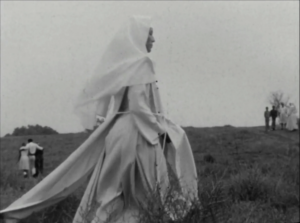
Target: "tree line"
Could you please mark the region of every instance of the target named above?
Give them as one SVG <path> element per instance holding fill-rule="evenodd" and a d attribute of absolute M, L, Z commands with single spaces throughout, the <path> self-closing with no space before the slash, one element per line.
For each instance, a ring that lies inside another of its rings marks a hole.
<path fill-rule="evenodd" d="M 6 134 L 5 137 L 14 136 L 34 135 L 46 135 L 59 134 L 59 133 L 50 127 L 46 126 L 34 125 L 29 125 L 26 127 L 24 126 L 15 128 L 12 134 Z"/>

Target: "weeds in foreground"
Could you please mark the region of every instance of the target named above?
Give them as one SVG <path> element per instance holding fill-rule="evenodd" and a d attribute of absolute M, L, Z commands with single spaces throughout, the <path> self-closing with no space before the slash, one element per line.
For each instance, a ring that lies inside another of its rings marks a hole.
<path fill-rule="evenodd" d="M 195 158 L 197 162 L 197 169 L 199 178 L 197 199 L 187 203 L 173 181 L 164 198 L 161 198 L 157 191 L 152 193 L 138 208 L 139 223 L 212 223 L 292 223 L 299 221 L 299 141 L 294 145 L 298 147 L 293 154 L 286 154 L 284 144 L 274 138 L 263 139 L 260 143 L 256 135 L 246 131 L 240 131 L 232 129 L 238 133 L 232 138 L 232 134 L 222 133 L 222 142 L 218 143 L 218 135 L 211 139 L 202 134 L 201 139 L 191 139 L 194 148 L 200 148 L 195 153 Z M 56 205 L 34 214 L 19 223 L 71 223 L 81 199 L 81 194 L 77 196 L 70 196 Z M 1 167 L 1 193 L 13 197 L 17 197 L 24 193 L 36 183 L 30 179 L 25 180 L 9 168 L 9 163 L 5 170 Z M 232 141 L 239 137 L 237 143 Z M 246 141 L 253 139 L 252 143 Z M 89 219 L 84 219 L 90 223 Z M 53 165 L 57 166 L 55 161 Z M 198 137 L 199 133 L 194 136 Z"/>
<path fill-rule="evenodd" d="M 37 213 L 33 213 L 32 215 L 25 219 L 20 221 L 20 223 L 71 223 L 73 219 L 77 209 L 80 202 L 80 201 L 77 197 L 73 196 L 70 196 L 60 202 L 56 205 L 50 207 L 42 211 Z"/>

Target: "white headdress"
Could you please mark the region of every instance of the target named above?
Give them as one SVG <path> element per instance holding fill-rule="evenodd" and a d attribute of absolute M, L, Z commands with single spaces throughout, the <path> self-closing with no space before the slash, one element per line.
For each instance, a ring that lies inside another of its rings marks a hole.
<path fill-rule="evenodd" d="M 99 65 L 96 69 L 94 76 L 93 76 L 80 94 L 75 105 L 75 112 L 79 117 L 84 128 L 88 129 L 92 129 L 96 123 L 97 115 L 105 117 L 112 96 L 119 92 L 123 87 L 140 84 L 155 82 L 154 70 L 152 60 L 147 56 L 146 43 L 150 28 L 151 17 L 137 16 L 131 16 L 127 22 L 120 28 L 104 53 Z"/>

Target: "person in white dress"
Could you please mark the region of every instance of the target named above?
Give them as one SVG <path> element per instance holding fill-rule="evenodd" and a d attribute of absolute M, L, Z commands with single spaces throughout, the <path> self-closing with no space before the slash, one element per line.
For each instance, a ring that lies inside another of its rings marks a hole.
<path fill-rule="evenodd" d="M 287 118 L 287 108 L 284 103 L 280 103 L 279 112 L 279 122 L 281 126 L 281 130 L 285 129 L 286 128 Z"/>
<path fill-rule="evenodd" d="M 28 174 L 30 167 L 28 153 L 29 152 L 27 147 L 26 147 L 25 143 L 22 143 L 22 145 L 19 150 L 19 157 L 18 162 L 19 170 L 22 170 L 23 172 L 24 179 L 25 178 L 29 177 L 28 176 Z"/>
<path fill-rule="evenodd" d="M 298 130 L 298 119 L 296 106 L 292 103 L 291 102 L 288 108 L 288 109 L 287 125 L 286 126 L 287 130 L 291 131 L 295 131 Z"/>
<path fill-rule="evenodd" d="M 64 199 L 84 183 L 89 181 L 73 221 L 74 223 L 83 222 L 128 222 L 133 223 L 138 222 L 137 215 L 140 205 L 147 205 L 147 200 L 153 191 L 157 191 L 160 195 L 163 203 L 167 189 L 170 185 L 167 161 L 170 165 L 170 169 L 179 180 L 179 194 L 189 204 L 194 200 L 198 200 L 197 183 L 197 173 L 193 155 L 187 136 L 183 129 L 166 117 L 160 98 L 160 94 L 156 81 L 153 63 L 147 54 L 151 52 L 154 41 L 153 30 L 150 25 L 150 18 L 142 16 L 132 16 L 120 29 L 105 52 L 95 74 L 80 94 L 75 107 L 75 111 L 85 129 L 93 129 L 97 122 L 97 116 L 105 117 L 105 121 L 90 135 L 88 139 L 59 166 L 38 184 L 19 199 L 0 212 L 0 216 L 16 221 L 56 203 Z"/>

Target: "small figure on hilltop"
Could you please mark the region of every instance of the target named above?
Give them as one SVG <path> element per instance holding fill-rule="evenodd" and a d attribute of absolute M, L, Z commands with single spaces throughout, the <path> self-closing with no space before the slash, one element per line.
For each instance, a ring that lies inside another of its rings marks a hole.
<path fill-rule="evenodd" d="M 286 126 L 287 130 L 291 131 L 295 131 L 298 130 L 298 126 L 297 122 L 298 120 L 297 115 L 297 111 L 296 106 L 292 103 L 290 103 L 288 109 L 287 125 Z"/>
<path fill-rule="evenodd" d="M 284 103 L 281 103 L 279 109 L 279 122 L 281 126 L 281 130 L 284 130 L 282 129 L 286 128 L 287 118 L 287 108 Z"/>
<path fill-rule="evenodd" d="M 270 111 L 270 115 L 272 119 L 272 130 L 275 131 L 276 127 L 276 119 L 278 115 L 278 113 L 275 107 L 276 106 L 272 106 L 272 110 Z"/>
<path fill-rule="evenodd" d="M 268 107 L 266 107 L 266 109 L 264 113 L 265 123 L 265 130 L 266 132 L 269 131 L 269 127 L 270 113 Z"/>
<path fill-rule="evenodd" d="M 38 144 L 34 143 L 32 139 L 28 139 L 28 142 L 26 146 L 28 148 L 29 152 L 29 157 L 31 173 L 33 177 L 37 177 L 39 173 L 40 170 L 37 168 L 36 163 L 38 150 L 43 150 L 43 147 L 40 147 Z"/>
<path fill-rule="evenodd" d="M 30 168 L 30 166 L 28 154 L 28 147 L 27 149 L 25 143 L 22 143 L 22 145 L 19 150 L 19 156 L 18 161 L 19 169 L 23 171 L 23 175 L 25 179 L 26 178 L 28 177 L 28 173 Z"/>

